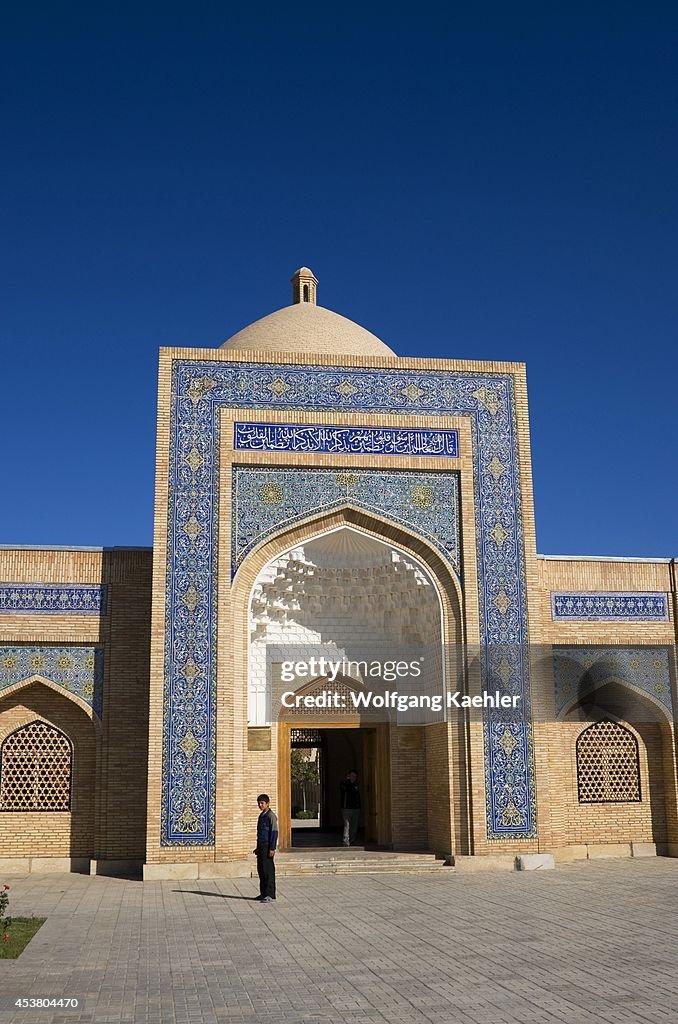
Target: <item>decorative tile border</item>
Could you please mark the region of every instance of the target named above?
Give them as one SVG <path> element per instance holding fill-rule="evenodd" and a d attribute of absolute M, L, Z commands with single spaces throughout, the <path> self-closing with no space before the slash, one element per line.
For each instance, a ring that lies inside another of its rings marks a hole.
<path fill-rule="evenodd" d="M 519 695 L 527 720 L 509 721 L 499 715 L 489 716 L 485 728 L 485 773 L 488 839 L 529 838 L 536 836 L 536 810 L 528 660 L 528 629 L 522 517 L 513 378 L 511 374 L 439 371 L 375 370 L 176 359 L 173 365 L 170 427 L 163 737 L 163 786 L 161 810 L 161 843 L 166 846 L 213 846 L 215 829 L 215 710 L 218 549 L 218 517 L 220 409 L 227 408 L 285 409 L 298 411 L 341 410 L 378 414 L 461 416 L 469 418 L 472 436 L 483 681 L 487 686 L 497 672 L 511 692 Z"/>
<path fill-rule="evenodd" d="M 551 599 L 552 619 L 566 621 L 669 621 L 668 597 L 666 593 L 639 592 L 633 593 L 610 592 L 552 592 Z"/>
<path fill-rule="evenodd" d="M 426 538 L 447 559 L 460 579 L 459 534 L 459 490 L 457 474 L 396 471 L 326 469 L 266 469 L 259 467 L 233 466 L 231 555 L 232 577 L 248 553 L 266 537 L 287 525 L 291 525 L 320 512 L 350 505 L 371 511 Z"/>
<path fill-rule="evenodd" d="M 321 452 L 334 454 L 405 455 L 458 458 L 459 454 L 458 432 L 454 430 L 401 429 L 382 427 L 349 427 L 317 425 L 247 423 L 235 422 L 234 427 L 234 449 L 239 450 L 266 451 L 287 451 L 305 453 Z"/>
<path fill-rule="evenodd" d="M 643 692 L 663 705 L 671 715 L 673 707 L 670 664 L 670 648 L 663 646 L 652 646 L 636 648 L 618 647 L 569 647 L 556 645 L 552 648 L 556 705 L 556 715 L 559 716 L 575 697 L 582 697 L 593 692 L 601 686 L 613 680 L 627 684 L 633 689 Z"/>
<path fill-rule="evenodd" d="M 101 646 L 34 647 L 14 646 L 1 646 L 0 651 L 0 693 L 8 687 L 36 675 L 42 676 L 68 692 L 75 694 L 91 707 L 98 717 L 102 719 L 103 699 L 104 652 Z"/>
<path fill-rule="evenodd" d="M 0 615 L 29 615 L 44 614 L 61 615 L 100 616 L 105 614 L 107 589 L 105 585 L 38 584 L 18 583 L 0 583 Z"/>

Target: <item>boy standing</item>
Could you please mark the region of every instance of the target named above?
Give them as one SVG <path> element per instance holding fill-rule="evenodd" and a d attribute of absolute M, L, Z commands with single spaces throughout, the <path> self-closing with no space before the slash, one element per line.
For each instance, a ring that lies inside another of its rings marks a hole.
<path fill-rule="evenodd" d="M 269 903 L 276 899 L 275 868 L 274 859 L 278 837 L 278 822 L 277 817 L 270 807 L 270 798 L 268 794 L 260 794 L 257 799 L 260 812 L 257 824 L 257 844 L 254 852 L 257 857 L 257 868 L 260 884 L 260 894 L 256 899 L 263 903 Z"/>

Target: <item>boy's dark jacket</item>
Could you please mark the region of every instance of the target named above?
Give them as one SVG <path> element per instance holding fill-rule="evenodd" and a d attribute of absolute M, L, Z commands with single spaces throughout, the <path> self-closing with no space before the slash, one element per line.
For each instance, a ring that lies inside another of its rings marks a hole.
<path fill-rule="evenodd" d="M 267 848 L 270 850 L 275 850 L 277 845 L 278 835 L 278 820 L 276 815 L 270 807 L 259 814 L 257 825 L 257 850 Z"/>

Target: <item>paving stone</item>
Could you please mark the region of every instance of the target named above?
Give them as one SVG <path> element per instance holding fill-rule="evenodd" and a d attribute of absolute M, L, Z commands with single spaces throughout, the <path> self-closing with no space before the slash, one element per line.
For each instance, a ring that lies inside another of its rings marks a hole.
<path fill-rule="evenodd" d="M 182 879 L 143 883 L 101 876 L 31 875 L 12 878 L 12 914 L 46 916 L 48 920 L 18 961 L 0 960 L 0 1023 L 14 1024 L 386 1024 L 676 1024 L 678 1000 L 678 860 L 651 858 L 581 861 L 544 872 L 293 877 L 281 882 L 278 902 L 264 907 L 253 901 L 258 882 L 248 879 Z M 81 1001 L 78 1010 L 14 1010 L 13 1003 L 18 996 L 75 996 Z"/>

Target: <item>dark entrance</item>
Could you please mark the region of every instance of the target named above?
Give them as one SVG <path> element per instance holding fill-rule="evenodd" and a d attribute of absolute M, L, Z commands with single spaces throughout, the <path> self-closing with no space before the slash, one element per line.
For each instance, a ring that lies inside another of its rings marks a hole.
<path fill-rule="evenodd" d="M 361 796 L 361 820 L 356 845 L 375 845 L 377 841 L 376 820 L 376 728 L 300 728 L 292 727 L 290 731 L 290 748 L 291 835 L 293 848 L 338 847 L 342 845 L 343 821 L 341 811 L 340 784 L 347 772 L 353 769 L 358 773 L 358 784 Z"/>

